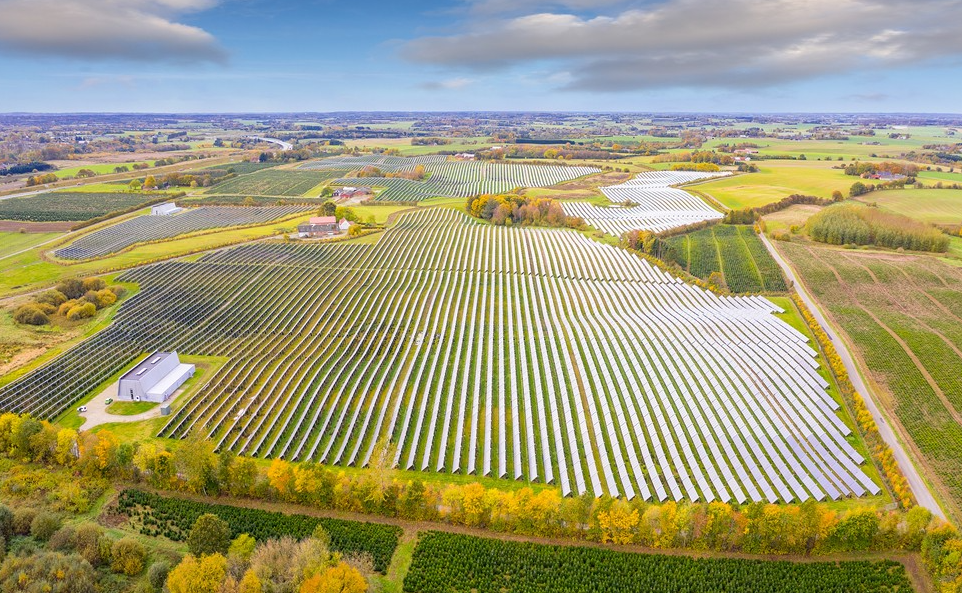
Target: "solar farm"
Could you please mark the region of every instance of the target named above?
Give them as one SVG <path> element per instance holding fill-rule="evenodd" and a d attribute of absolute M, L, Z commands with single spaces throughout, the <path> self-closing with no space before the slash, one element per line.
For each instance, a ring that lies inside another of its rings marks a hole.
<path fill-rule="evenodd" d="M 210 207 L 191 208 L 183 212 L 169 216 L 145 215 L 126 220 L 83 236 L 67 246 L 55 251 L 57 257 L 70 260 L 81 260 L 104 256 L 116 253 L 134 244 L 160 240 L 205 230 L 266 223 L 309 210 L 302 206 L 253 207 Z"/>
<path fill-rule="evenodd" d="M 407 213 L 375 244 L 307 245 L 262 242 L 210 253 L 193 262 L 171 261 L 129 270 L 118 279 L 139 284 L 141 290 L 122 305 L 112 325 L 0 390 L 0 408 L 53 418 L 150 350 L 175 350 L 183 355 L 224 356 L 227 360 L 172 416 L 159 434 L 180 439 L 196 432 L 239 454 L 359 466 L 367 464 L 378 441 L 386 438 L 396 445 L 394 461 L 401 469 L 462 473 L 557 484 L 564 495 L 585 493 L 651 500 L 792 501 L 835 499 L 881 492 L 862 468 L 865 461 L 846 438 L 851 435 L 819 371 L 815 352 L 802 334 L 774 315 L 779 307 L 761 297 L 723 297 L 691 286 L 623 250 L 601 244 L 572 231 L 485 226 L 453 210 L 433 208 Z"/>
<path fill-rule="evenodd" d="M 467 197 L 475 195 L 505 192 L 520 187 L 546 187 L 588 175 L 600 172 L 598 168 L 585 166 L 513 164 L 500 162 L 458 161 L 448 162 L 446 157 L 436 155 L 420 157 L 366 156 L 332 158 L 305 164 L 300 169 L 326 171 L 353 168 L 375 167 L 383 172 L 394 172 L 410 170 L 419 165 L 423 165 L 428 176 L 424 181 L 419 181 L 393 177 L 343 177 L 332 182 L 336 185 L 356 185 L 361 184 L 383 189 L 376 197 L 376 201 L 415 202 L 434 197 Z"/>
<path fill-rule="evenodd" d="M 659 171 L 642 174 L 622 184 L 600 188 L 603 194 L 614 204 L 605 208 L 582 202 L 562 202 L 566 214 L 583 218 L 587 224 L 616 236 L 632 230 L 665 231 L 703 221 L 721 219 L 724 215 L 710 206 L 702 199 L 685 191 L 670 186 L 704 178 L 713 174 L 688 172 Z M 631 206 L 614 205 L 627 202 L 635 204 Z"/>

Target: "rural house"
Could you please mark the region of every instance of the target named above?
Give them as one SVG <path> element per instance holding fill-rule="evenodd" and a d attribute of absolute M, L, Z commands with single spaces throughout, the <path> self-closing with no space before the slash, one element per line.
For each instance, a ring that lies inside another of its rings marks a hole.
<path fill-rule="evenodd" d="M 333 216 L 320 216 L 310 218 L 308 223 L 297 225 L 298 236 L 302 238 L 307 237 L 323 237 L 337 234 L 340 230 L 337 218 Z"/>

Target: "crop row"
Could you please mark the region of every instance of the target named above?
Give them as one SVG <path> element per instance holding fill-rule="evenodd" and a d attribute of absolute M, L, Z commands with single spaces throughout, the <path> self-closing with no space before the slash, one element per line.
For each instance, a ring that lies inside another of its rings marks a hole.
<path fill-rule="evenodd" d="M 209 190 L 207 194 L 230 194 L 272 196 L 301 196 L 322 182 L 346 175 L 347 170 L 304 171 L 268 169 L 239 176 L 216 185 Z"/>
<path fill-rule="evenodd" d="M 720 272 L 733 293 L 785 292 L 787 288 L 781 269 L 750 226 L 717 225 L 712 227 L 668 239 L 676 263 L 694 276 L 707 280 L 712 273 Z"/>
<path fill-rule="evenodd" d="M 185 540 L 197 518 L 206 513 L 214 514 L 226 522 L 231 530 L 232 538 L 244 533 L 259 541 L 286 536 L 300 539 L 310 536 L 319 524 L 329 534 L 331 550 L 344 554 L 370 554 L 375 570 L 384 573 L 390 563 L 402 531 L 400 527 L 388 525 L 282 513 L 235 506 L 204 503 L 131 489 L 121 491 L 118 501 L 118 510 L 125 515 L 135 519 L 141 530 L 163 535 L 176 541 Z"/>
<path fill-rule="evenodd" d="M 110 192 L 106 193 L 82 192 L 47 192 L 26 196 L 0 200 L 0 219 L 40 222 L 57 221 L 87 221 L 114 212 L 125 210 L 160 199 L 163 195 L 131 192 Z"/>
<path fill-rule="evenodd" d="M 571 547 L 489 539 L 451 533 L 429 532 L 421 536 L 403 585 L 405 593 L 518 593 L 550 591 L 556 593 L 655 591 L 667 593 L 708 592 L 771 593 L 804 591 L 810 593 L 847 593 L 853 591 L 887 593 L 913 591 L 903 564 L 889 560 L 798 563 L 782 561 L 724 558 L 694 558 L 682 556 L 637 554 L 598 548 Z"/>

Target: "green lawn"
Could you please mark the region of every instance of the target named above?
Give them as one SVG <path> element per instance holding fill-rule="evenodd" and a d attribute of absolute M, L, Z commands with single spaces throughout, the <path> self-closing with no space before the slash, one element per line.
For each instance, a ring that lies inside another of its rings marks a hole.
<path fill-rule="evenodd" d="M 107 407 L 107 412 L 111 414 L 123 416 L 131 416 L 140 414 L 148 411 L 159 405 L 157 402 L 139 401 L 115 401 Z"/>
<path fill-rule="evenodd" d="M 6 258 L 12 254 L 25 250 L 52 239 L 62 234 L 58 232 L 38 233 L 0 232 L 0 259 Z"/>

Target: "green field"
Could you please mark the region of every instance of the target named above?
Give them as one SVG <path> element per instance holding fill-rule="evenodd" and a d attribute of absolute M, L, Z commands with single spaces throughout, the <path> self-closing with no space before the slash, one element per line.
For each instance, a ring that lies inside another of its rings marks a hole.
<path fill-rule="evenodd" d="M 696 185 L 698 190 L 707 193 L 727 207 L 734 209 L 760 206 L 777 201 L 792 194 L 814 195 L 825 198 L 831 197 L 833 190 L 839 190 L 846 194 L 856 179 L 845 175 L 843 171 L 830 168 L 834 163 L 811 161 L 789 161 L 757 161 L 760 172 L 738 175 Z"/>
<path fill-rule="evenodd" d="M 721 272 L 733 293 L 785 292 L 787 288 L 780 269 L 751 226 L 717 225 L 709 228 L 668 239 L 675 262 L 692 275 L 707 280 L 713 272 Z"/>
<path fill-rule="evenodd" d="M 962 378 L 958 371 L 962 366 L 962 267 L 948 264 L 936 257 L 837 249 L 810 244 L 777 242 L 777 247 L 787 258 L 809 289 L 850 339 L 869 372 L 869 379 L 881 393 L 881 402 L 894 413 L 912 440 L 928 471 L 923 472 L 943 494 L 956 517 L 962 504 Z"/>
<path fill-rule="evenodd" d="M 934 189 L 907 189 L 901 190 L 875 191 L 859 197 L 858 200 L 870 204 L 876 204 L 881 208 L 924 222 L 936 224 L 957 225 L 962 223 L 962 190 Z"/>
<path fill-rule="evenodd" d="M 0 200 L 0 219 L 41 222 L 56 221 L 85 221 L 114 212 L 125 210 L 163 198 L 164 194 L 121 192 L 123 193 L 103 193 L 58 191 Z"/>
<path fill-rule="evenodd" d="M 654 591 L 662 593 L 712 592 L 767 593 L 812 591 L 845 593 L 853 591 L 886 593 L 911 592 L 912 586 L 903 565 L 893 561 L 862 561 L 795 563 L 786 561 L 722 558 L 699 558 L 629 553 L 589 547 L 572 547 L 490 539 L 450 533 L 429 532 L 422 535 L 414 552 L 412 564 L 404 581 L 404 593 L 498 593 L 548 591 L 555 593 Z"/>
<path fill-rule="evenodd" d="M 50 240 L 62 234 L 57 232 L 37 233 L 0 232 L 0 259 L 2 259 Z"/>

